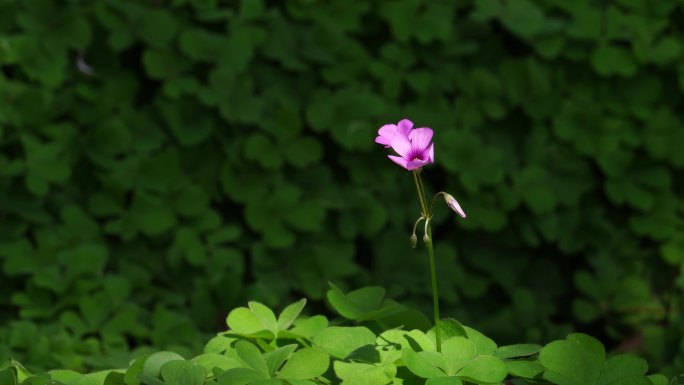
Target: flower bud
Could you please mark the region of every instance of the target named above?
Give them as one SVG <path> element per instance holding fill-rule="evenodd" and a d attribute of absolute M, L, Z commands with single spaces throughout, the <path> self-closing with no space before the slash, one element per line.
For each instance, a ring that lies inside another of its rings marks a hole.
<path fill-rule="evenodd" d="M 415 248 L 417 244 L 417 237 L 415 233 L 411 235 L 410 240 L 410 241 L 412 248 Z"/>
<path fill-rule="evenodd" d="M 459 214 L 462 218 L 466 218 L 466 215 L 459 204 L 454 197 L 447 193 L 443 193 L 443 196 L 445 200 L 447 205 L 454 211 Z"/>

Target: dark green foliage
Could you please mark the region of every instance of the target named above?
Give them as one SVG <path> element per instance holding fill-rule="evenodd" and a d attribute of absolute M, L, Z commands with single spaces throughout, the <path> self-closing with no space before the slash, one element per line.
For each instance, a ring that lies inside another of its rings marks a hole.
<path fill-rule="evenodd" d="M 378 126 L 406 117 L 435 130 L 436 163 L 423 172 L 428 189 L 450 191 L 461 203 L 469 218 L 460 222 L 448 209 L 438 209 L 434 220 L 443 316 L 453 316 L 506 344 L 525 341 L 543 344 L 577 330 L 594 333 L 612 348 L 646 355 L 654 367 L 673 377 L 684 367 L 684 322 L 681 318 L 684 256 L 682 91 L 684 87 L 682 5 L 676 0 L 555 1 L 541 0 L 262 1 L 0 0 L 0 360 L 13 357 L 38 370 L 59 367 L 77 370 L 126 367 L 132 355 L 170 349 L 188 358 L 199 353 L 204 335 L 220 330 L 223 311 L 251 299 L 274 307 L 305 296 L 321 307 L 330 280 L 341 286 L 331 300 L 344 316 L 360 321 L 382 314 L 387 326 L 410 314 L 380 296 L 377 303 L 342 302 L 338 294 L 367 284 L 387 287 L 388 294 L 429 314 L 429 278 L 423 250 L 410 250 L 408 235 L 419 209 L 410 175 L 389 161 L 373 140 Z M 288 329 L 287 322 L 250 307 L 272 334 Z M 192 383 L 200 372 L 176 363 L 166 373 Z M 426 319 L 412 311 L 411 320 L 418 328 Z M 163 371 L 146 375 L 169 384 Z M 314 333 L 318 325 L 312 320 L 301 333 Z M 521 374 L 536 371 L 525 364 L 516 364 Z M 336 375 L 352 375 L 341 365 Z M 619 365 L 611 357 L 602 365 Z"/>
<path fill-rule="evenodd" d="M 441 332 L 445 339 L 437 349 L 434 329 L 382 328 L 383 316 L 370 316 L 361 323 L 356 319 L 336 319 L 329 322 L 325 316 L 299 316 L 306 300 L 300 300 L 283 310 L 277 320 L 273 311 L 261 303 L 251 301 L 248 308 L 235 308 L 228 317 L 229 330 L 218 334 L 205 345 L 204 353 L 187 360 L 176 352 L 164 351 L 144 355 L 134 360 L 127 368 L 83 374 L 68 370 L 52 370 L 42 375 L 31 375 L 20 363 L 13 361 L 0 367 L 0 385 L 60 384 L 117 385 L 312 385 L 319 384 L 368 385 L 407 384 L 446 385 L 493 385 L 505 383 L 552 385 L 615 385 L 619 384 L 662 385 L 668 381 L 661 373 L 646 376 L 647 363 L 639 357 L 625 354 L 606 359 L 604 345 L 586 334 L 571 334 L 564 340 L 553 341 L 544 347 L 530 344 L 498 347 L 495 342 L 481 333 L 452 319 L 441 320 Z M 361 307 L 372 307 L 378 301 L 362 293 L 377 292 L 378 287 L 368 287 L 349 294 L 338 293 L 340 298 L 346 298 Z M 273 333 L 283 319 L 291 324 Z M 333 309 L 345 313 L 344 307 L 331 302 Z M 349 321 L 356 322 L 355 326 L 347 325 Z"/>

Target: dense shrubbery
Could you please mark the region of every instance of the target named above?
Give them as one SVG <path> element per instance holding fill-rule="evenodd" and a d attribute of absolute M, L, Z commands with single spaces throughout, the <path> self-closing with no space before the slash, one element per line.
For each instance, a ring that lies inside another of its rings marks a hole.
<path fill-rule="evenodd" d="M 206 335 L 223 329 L 224 311 L 252 299 L 275 307 L 306 295 L 321 312 L 328 280 L 350 289 L 371 283 L 387 287 L 391 296 L 422 309 L 429 309 L 429 278 L 422 254 L 408 249 L 408 234 L 418 209 L 409 177 L 396 172 L 372 142 L 378 125 L 405 117 L 435 129 L 437 162 L 427 176 L 432 187 L 453 191 L 470 216 L 454 231 L 443 211 L 434 218 L 444 315 L 454 317 L 505 344 L 524 340 L 543 344 L 575 330 L 589 331 L 619 350 L 640 352 L 671 377 L 684 368 L 684 322 L 681 318 L 684 253 L 682 182 L 684 127 L 681 122 L 682 60 L 682 7 L 676 0 L 611 2 L 530 0 L 392 1 L 259 1 L 0 1 L 0 342 L 0 358 L 16 357 L 31 368 L 126 368 L 132 353 L 171 348 L 189 358 L 199 352 Z"/>

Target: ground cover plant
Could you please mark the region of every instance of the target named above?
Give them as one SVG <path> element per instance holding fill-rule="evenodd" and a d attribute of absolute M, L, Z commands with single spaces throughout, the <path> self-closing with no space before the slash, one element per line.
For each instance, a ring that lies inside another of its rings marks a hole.
<path fill-rule="evenodd" d="M 428 250 L 435 325 L 429 331 L 422 314 L 385 298 L 385 290 L 380 287 L 367 287 L 347 294 L 332 284 L 326 296 L 332 307 L 343 317 L 356 322 L 354 326 L 331 324 L 324 315 L 298 319 L 306 303 L 303 299 L 286 307 L 278 316 L 267 306 L 255 301 L 231 311 L 226 320 L 229 330 L 208 341 L 203 353 L 189 360 L 170 350 L 137 357 L 127 369 L 106 370 L 90 374 L 82 374 L 69 370 L 54 370 L 34 376 L 18 362 L 11 361 L 0 370 L 0 385 L 36 384 L 65 385 L 200 385 L 204 384 L 233 385 L 276 385 L 353 384 L 374 385 L 422 383 L 427 385 L 506 384 L 608 385 L 612 384 L 665 385 L 669 380 L 662 374 L 646 375 L 648 365 L 645 360 L 631 355 L 615 355 L 607 360 L 604 346 L 597 340 L 585 334 L 572 334 L 562 341 L 554 341 L 543 347 L 533 344 L 520 344 L 498 347 L 495 342 L 476 330 L 463 325 L 455 319 L 440 319 L 434 244 L 430 223 L 433 216 L 435 199 L 442 195 L 447 206 L 465 219 L 466 213 L 449 193 L 437 192 L 429 207 L 421 174 L 423 167 L 434 162 L 433 129 L 425 127 L 415 129 L 411 121 L 404 119 L 398 123 L 381 126 L 375 141 L 398 153 L 388 158 L 412 173 L 421 210 L 409 239 L 413 248 L 417 245 L 416 227 L 424 221 L 423 242 Z M 373 322 L 377 333 L 364 325 Z"/>
<path fill-rule="evenodd" d="M 316 384 L 373 385 L 398 384 L 456 385 L 478 384 L 485 385 L 501 384 L 506 378 L 506 384 L 609 385 L 667 385 L 669 380 L 663 375 L 645 375 L 648 367 L 644 360 L 632 355 L 617 355 L 607 358 L 604 346 L 597 340 L 585 334 L 573 334 L 543 346 L 528 344 L 500 346 L 483 334 L 452 319 L 443 319 L 441 323 L 442 345 L 435 344 L 436 329 L 424 330 L 410 328 L 426 321 L 421 314 L 385 297 L 385 290 L 379 287 L 367 287 L 346 294 L 333 285 L 327 295 L 333 307 L 345 320 L 329 320 L 323 315 L 299 316 L 306 303 L 303 299 L 286 307 L 278 316 L 269 308 L 257 302 L 232 310 L 227 318 L 228 330 L 208 341 L 202 354 L 187 359 L 175 352 L 164 351 L 143 355 L 132 362 L 128 368 L 84 374 L 68 370 L 54 370 L 36 375 L 30 374 L 20 363 L 12 362 L 0 369 L 0 385 L 32 384 L 69 385 L 209 385 L 312 385 Z"/>
<path fill-rule="evenodd" d="M 387 288 L 388 295 L 425 314 L 433 313 L 430 271 L 424 249 L 410 250 L 403 241 L 416 220 L 415 187 L 372 143 L 380 123 L 407 117 L 435 129 L 437 161 L 423 176 L 428 196 L 447 190 L 464 206 L 467 221 L 438 210 L 433 214 L 440 312 L 473 327 L 503 346 L 523 341 L 544 346 L 579 331 L 595 336 L 612 352 L 639 354 L 672 381 L 684 371 L 682 302 L 684 254 L 682 118 L 682 5 L 677 0 L 627 1 L 477 0 L 269 1 L 0 0 L 0 361 L 18 360 L 33 373 L 59 368 L 84 372 L 128 367 L 131 359 L 161 350 L 195 358 L 210 337 L 225 328 L 226 311 L 255 300 L 277 310 L 305 296 L 309 314 L 331 314 L 325 299 L 329 280 L 346 292 L 372 284 Z"/>

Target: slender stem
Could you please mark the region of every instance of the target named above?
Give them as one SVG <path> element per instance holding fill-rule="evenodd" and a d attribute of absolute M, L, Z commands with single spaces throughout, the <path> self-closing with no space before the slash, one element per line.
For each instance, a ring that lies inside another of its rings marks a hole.
<path fill-rule="evenodd" d="M 422 188 L 422 184 L 421 179 L 419 175 L 419 171 L 418 170 L 414 170 L 413 172 L 414 180 L 416 184 L 418 194 L 422 212 L 423 217 L 428 218 L 429 212 L 427 211 L 427 207 L 423 193 Z"/>
<path fill-rule="evenodd" d="M 422 193 L 423 201 L 427 210 L 427 196 L 426 196 L 424 187 L 421 175 L 420 174 L 420 170 L 418 170 L 417 173 L 417 178 L 419 183 L 420 189 Z M 428 215 L 431 215 L 431 211 L 427 211 Z"/>
<path fill-rule="evenodd" d="M 417 188 L 421 205 L 426 222 L 425 233 L 427 242 L 426 242 L 428 249 L 432 291 L 433 297 L 433 303 L 435 330 L 436 348 L 438 352 L 441 352 L 440 312 L 439 311 L 439 299 L 437 281 L 436 267 L 430 222 L 431 217 L 431 213 L 428 209 L 425 192 L 420 174 L 420 170 L 413 170 L 414 178 Z"/>
<path fill-rule="evenodd" d="M 432 285 L 433 303 L 435 326 L 435 335 L 437 352 L 441 352 L 440 318 L 439 303 L 439 299 L 437 281 L 436 268 L 433 245 L 432 238 L 431 226 L 428 224 L 427 231 L 429 241 L 427 243 L 428 248 L 430 269 Z"/>
<path fill-rule="evenodd" d="M 433 196 L 433 198 L 431 202 L 430 208 L 430 212 L 432 212 L 434 207 L 434 204 L 436 199 L 439 195 L 443 195 L 446 194 L 442 191 L 441 191 L 437 193 Z"/>

